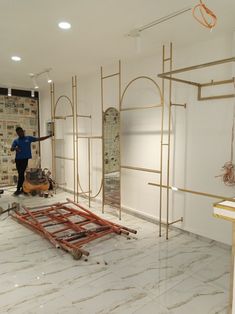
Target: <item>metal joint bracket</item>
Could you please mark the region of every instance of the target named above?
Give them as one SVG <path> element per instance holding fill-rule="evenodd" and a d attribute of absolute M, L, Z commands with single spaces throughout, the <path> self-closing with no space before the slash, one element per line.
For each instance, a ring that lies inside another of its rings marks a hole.
<path fill-rule="evenodd" d="M 187 106 L 187 104 L 186 103 L 182 104 L 172 103 L 170 104 L 171 106 L 184 107 L 185 110 Z"/>

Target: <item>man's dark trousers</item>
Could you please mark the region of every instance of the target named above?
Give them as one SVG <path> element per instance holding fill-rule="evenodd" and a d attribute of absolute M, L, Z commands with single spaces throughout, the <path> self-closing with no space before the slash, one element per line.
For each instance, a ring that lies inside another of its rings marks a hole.
<path fill-rule="evenodd" d="M 18 172 L 18 180 L 17 189 L 19 192 L 22 188 L 24 180 L 24 174 L 28 164 L 28 159 L 17 159 L 15 160 L 16 164 L 16 168 Z"/>

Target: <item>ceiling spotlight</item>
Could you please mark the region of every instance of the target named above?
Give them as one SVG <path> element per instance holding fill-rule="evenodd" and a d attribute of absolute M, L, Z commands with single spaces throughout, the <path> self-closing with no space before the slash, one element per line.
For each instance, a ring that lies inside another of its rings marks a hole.
<path fill-rule="evenodd" d="M 33 97 L 34 99 L 35 95 L 35 91 L 33 90 L 31 90 L 31 97 Z"/>
<path fill-rule="evenodd" d="M 46 71 L 47 77 L 47 81 L 48 83 L 52 83 L 52 80 L 49 74 L 49 70 L 47 73 Z"/>
<path fill-rule="evenodd" d="M 71 24 L 67 22 L 61 22 L 58 24 L 59 28 L 64 29 L 66 30 L 71 28 Z"/>
<path fill-rule="evenodd" d="M 8 88 L 8 96 L 12 96 L 11 88 Z"/>
<path fill-rule="evenodd" d="M 21 57 L 17 56 L 13 56 L 10 58 L 14 61 L 17 61 L 15 62 L 21 61 Z"/>

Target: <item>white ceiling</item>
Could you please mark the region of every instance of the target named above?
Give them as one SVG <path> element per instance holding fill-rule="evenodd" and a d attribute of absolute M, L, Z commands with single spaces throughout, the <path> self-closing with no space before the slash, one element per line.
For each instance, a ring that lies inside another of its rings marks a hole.
<path fill-rule="evenodd" d="M 133 58 L 137 56 L 135 40 L 124 35 L 134 28 L 139 27 L 159 18 L 186 7 L 196 5 L 200 0 L 66 0 L 0 0 L 0 86 L 6 86 L 30 88 L 32 84 L 28 76 L 30 72 L 36 73 L 48 68 L 52 68 L 53 79 L 57 82 L 67 81 L 73 74 L 84 75 L 95 70 L 101 65 L 110 64 L 119 59 Z M 141 36 L 142 45 L 141 54 L 145 55 L 152 54 L 168 41 L 172 41 L 178 45 L 183 45 L 217 36 L 225 32 L 232 32 L 235 28 L 235 0 L 205 0 L 206 5 L 214 11 L 218 17 L 218 25 L 211 33 L 192 18 L 191 11 L 143 32 Z M 61 31 L 57 25 L 60 20 L 69 21 L 72 25 L 71 31 Z M 22 57 L 22 61 L 18 63 L 14 62 L 9 58 L 13 55 L 18 55 Z"/>

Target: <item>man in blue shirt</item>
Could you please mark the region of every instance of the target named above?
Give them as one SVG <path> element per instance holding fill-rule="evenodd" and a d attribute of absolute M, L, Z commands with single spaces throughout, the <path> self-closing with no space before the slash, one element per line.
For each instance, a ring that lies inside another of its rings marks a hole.
<path fill-rule="evenodd" d="M 24 176 L 28 163 L 28 159 L 32 159 L 31 148 L 31 143 L 33 142 L 42 141 L 52 136 L 53 135 L 49 135 L 44 137 L 36 138 L 38 137 L 29 136 L 25 136 L 25 132 L 24 131 L 21 127 L 16 127 L 16 132 L 18 136 L 18 138 L 14 140 L 11 147 L 11 151 L 15 151 L 16 153 L 15 160 L 16 164 L 16 168 L 18 172 L 18 177 L 17 190 L 13 194 L 17 196 L 22 193 L 22 188 L 24 180 Z"/>

